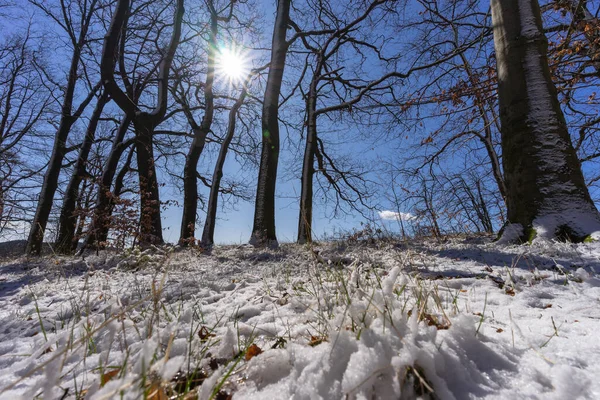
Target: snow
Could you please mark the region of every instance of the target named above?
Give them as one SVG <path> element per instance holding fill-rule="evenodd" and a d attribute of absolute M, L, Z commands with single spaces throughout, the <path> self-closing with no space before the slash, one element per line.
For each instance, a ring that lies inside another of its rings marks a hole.
<path fill-rule="evenodd" d="M 286 244 L 277 250 L 257 250 L 249 246 L 216 246 L 211 255 L 166 249 L 90 254 L 83 258 L 48 256 L 37 260 L 11 256 L 0 260 L 0 399 L 38 398 L 135 399 L 156 390 L 173 397 L 184 392 L 186 386 L 202 400 L 232 394 L 234 399 L 365 399 L 378 398 L 503 399 L 507 398 L 582 399 L 600 398 L 600 342 L 596 339 L 600 316 L 600 243 L 568 244 L 537 240 L 530 246 L 504 246 L 484 237 L 429 241 L 360 243 L 325 243 L 313 248 Z M 248 350 L 253 343 L 263 351 L 251 356 Z"/>
<path fill-rule="evenodd" d="M 497 243 L 503 245 L 518 243 L 523 235 L 523 225 L 516 223 L 512 223 L 506 225 L 502 234 Z"/>

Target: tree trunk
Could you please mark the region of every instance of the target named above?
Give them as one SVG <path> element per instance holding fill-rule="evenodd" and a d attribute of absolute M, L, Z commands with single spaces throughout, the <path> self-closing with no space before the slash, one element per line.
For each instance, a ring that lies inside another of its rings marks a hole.
<path fill-rule="evenodd" d="M 83 181 L 82 187 L 80 191 L 81 195 L 79 197 L 78 205 L 78 209 L 83 210 L 90 210 L 92 201 L 93 193 L 93 183 L 89 181 Z M 81 212 L 78 219 L 75 232 L 75 237 L 78 239 L 83 237 L 84 227 L 85 229 L 85 223 L 88 216 L 85 212 Z M 78 240 L 74 240 L 72 252 L 74 252 L 77 250 Z"/>
<path fill-rule="evenodd" d="M 114 226 L 112 219 L 114 209 L 117 204 L 117 200 L 123 192 L 125 185 L 124 180 L 127 173 L 131 171 L 131 164 L 135 150 L 135 146 L 132 146 L 123 165 L 114 179 L 114 184 L 108 201 L 106 205 L 105 213 L 106 217 L 106 222 L 98 232 L 97 238 L 100 243 L 107 243 L 109 230 Z M 119 247 L 118 243 L 116 246 Z"/>
<path fill-rule="evenodd" d="M 195 238 L 195 229 L 198 198 L 197 179 L 197 165 L 204 148 L 207 136 L 210 131 L 212 125 L 214 113 L 214 101 L 213 88 L 216 59 L 217 40 L 218 22 L 216 12 L 212 7 L 211 2 L 211 27 L 210 36 L 208 42 L 208 59 L 207 72 L 204 90 L 204 94 L 205 104 L 204 109 L 205 113 L 200 126 L 193 126 L 194 137 L 186 159 L 183 181 L 184 191 L 183 213 L 182 218 L 180 238 L 179 243 L 184 246 L 188 245 Z M 193 122 L 190 111 L 187 119 Z"/>
<path fill-rule="evenodd" d="M 115 173 L 121 156 L 126 147 L 123 142 L 125 136 L 129 128 L 131 121 L 126 115 L 122 121 L 113 140 L 111 151 L 104 167 L 97 191 L 97 199 L 91 224 L 83 246 L 84 249 L 90 246 L 98 247 L 102 247 L 108 236 L 110 212 L 111 208 L 110 205 L 112 197 L 110 190 Z"/>
<path fill-rule="evenodd" d="M 145 122 L 145 118 L 139 118 L 134 122 L 136 133 L 136 149 L 140 195 L 140 227 L 139 242 L 141 245 L 154 244 L 160 244 L 165 243 L 163 239 L 160 207 L 159 188 L 153 154 L 153 127 Z"/>
<path fill-rule="evenodd" d="M 275 195 L 279 149 L 279 132 L 278 119 L 279 99 L 288 46 L 286 39 L 286 31 L 288 24 L 291 0 L 278 0 L 277 14 L 273 33 L 271 59 L 263 105 L 262 116 L 262 143 L 261 158 L 257 188 L 253 228 L 250 243 L 256 246 L 277 246 L 275 222 Z"/>
<path fill-rule="evenodd" d="M 36 211 L 29 234 L 26 250 L 26 254 L 37 255 L 41 254 L 43 240 L 54 198 L 63 161 L 66 151 L 66 141 L 72 125 L 74 121 L 70 115 L 63 115 L 59 127 L 57 131 L 51 156 L 46 172 L 40 193 Z"/>
<path fill-rule="evenodd" d="M 173 23 L 173 29 L 168 48 L 158 66 L 158 73 L 157 104 L 151 112 L 141 111 L 137 103 L 139 96 L 132 98 L 132 93 L 127 94 L 118 86 L 115 76 L 116 55 L 119 47 L 119 40 L 127 28 L 129 8 L 131 4 L 130 0 L 118 0 L 109 30 L 105 36 L 100 68 L 101 76 L 105 89 L 117 104 L 133 122 L 136 134 L 136 150 L 140 190 L 140 225 L 139 244 L 163 244 L 158 180 L 153 155 L 153 136 L 155 128 L 164 120 L 167 111 L 169 76 L 174 56 L 181 37 L 181 30 L 184 12 L 184 0 L 177 0 Z"/>
<path fill-rule="evenodd" d="M 4 221 L 3 222 L 4 211 L 4 191 L 1 184 L 0 185 L 0 226 Z"/>
<path fill-rule="evenodd" d="M 297 240 L 299 244 L 312 243 L 312 222 L 313 200 L 313 186 L 315 154 L 317 150 L 317 119 L 316 108 L 318 75 L 320 74 L 320 69 L 315 73 L 310 86 L 307 101 L 307 133 L 303 163 L 301 182 L 301 190 L 299 215 L 298 236 Z"/>
<path fill-rule="evenodd" d="M 513 227 L 504 230 L 504 240 L 511 240 L 518 236 L 521 240 L 533 238 L 536 234 L 541 237 L 583 240 L 587 235 L 600 236 L 600 217 L 591 199 L 582 174 L 580 165 L 570 139 L 564 117 L 558 101 L 556 89 L 551 79 L 547 58 L 547 40 L 543 33 L 538 0 L 491 0 L 495 47 L 498 70 L 498 86 L 504 171 L 507 190 L 508 223 Z"/>
<path fill-rule="evenodd" d="M 81 59 L 81 53 L 86 43 L 88 30 L 96 8 L 96 1 L 93 1 L 86 13 L 81 20 L 80 31 L 76 41 L 72 36 L 73 51 L 70 62 L 70 66 L 61 107 L 61 119 L 56 133 L 52 152 L 43 182 L 35 215 L 30 230 L 25 253 L 39 255 L 41 252 L 44 235 L 51 210 L 66 149 L 66 142 L 72 126 L 76 122 L 95 94 L 100 84 L 93 87 L 75 111 L 73 105 L 76 86 L 79 79 L 78 71 Z M 63 12 L 66 12 L 63 3 Z"/>
<path fill-rule="evenodd" d="M 194 138 L 190 148 L 186 157 L 186 161 L 184 166 L 183 183 L 184 198 L 183 201 L 183 209 L 179 245 L 186 246 L 194 240 L 198 200 L 197 175 L 197 165 L 205 144 L 208 131 L 194 130 Z"/>
<path fill-rule="evenodd" d="M 89 153 L 94 142 L 96 129 L 104 108 L 110 99 L 105 92 L 98 100 L 96 106 L 90 119 L 84 140 L 81 146 L 78 158 L 65 193 L 59 221 L 59 231 L 55 250 L 60 253 L 69 254 L 73 253 L 77 246 L 77 239 L 75 239 L 75 231 L 78 217 L 75 213 L 79 194 L 79 188 L 82 180 L 86 172 L 86 166 L 88 159 Z"/>
<path fill-rule="evenodd" d="M 245 81 L 244 88 L 229 113 L 227 132 L 225 137 L 221 145 L 218 157 L 215 166 L 213 174 L 209 196 L 207 206 L 207 213 L 202 235 L 201 242 L 202 247 L 209 248 L 213 246 L 214 242 L 214 234 L 216 222 L 216 216 L 218 205 L 218 198 L 220 187 L 220 183 L 223 176 L 223 169 L 230 143 L 234 136 L 236 124 L 237 113 L 244 101 L 247 94 L 247 87 L 250 77 Z"/>

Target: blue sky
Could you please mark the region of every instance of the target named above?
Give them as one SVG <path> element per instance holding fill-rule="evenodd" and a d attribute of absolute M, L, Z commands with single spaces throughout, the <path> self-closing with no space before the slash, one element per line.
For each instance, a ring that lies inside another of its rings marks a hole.
<path fill-rule="evenodd" d="M 395 128 L 400 132 L 378 141 L 371 141 L 368 137 L 385 137 L 389 133 L 384 126 L 361 127 L 350 122 L 339 125 L 336 121 L 330 123 L 322 116 L 319 120 L 319 134 L 332 143 L 330 151 L 337 155 L 347 154 L 366 166 L 381 167 L 383 162 L 398 162 L 402 158 L 407 159 L 407 165 L 416 159 L 412 155 L 434 151 L 435 147 L 421 146 L 422 139 L 426 137 L 431 130 L 435 130 L 439 121 L 434 118 L 425 121 L 423 126 L 402 131 L 402 126 Z M 282 147 L 277 185 L 276 216 L 277 235 L 280 242 L 295 241 L 298 221 L 298 198 L 300 191 L 300 162 L 303 143 L 296 147 L 286 139 L 286 133 L 283 128 L 281 133 Z M 214 240 L 218 243 L 246 243 L 250 236 L 253 222 L 254 206 L 253 202 L 238 201 L 234 207 L 229 206 L 222 212 L 221 198 Z M 332 234 L 336 231 L 350 231 L 355 228 L 361 230 L 361 222 L 366 222 L 364 217 L 351 213 L 331 218 L 331 207 L 322 204 L 315 193 L 313 231 L 317 238 Z M 378 182 L 372 194 L 379 209 L 406 212 L 413 212 L 409 209 L 397 209 L 386 196 L 390 190 L 390 180 L 381 169 L 375 169 L 371 177 Z M 176 242 L 179 237 L 181 209 L 170 205 L 163 214 L 164 237 L 168 242 Z M 273 0 L 258 1 L 258 14 L 262 16 L 264 43 L 270 43 L 275 9 Z M 238 177 L 255 180 L 259 172 L 243 170 L 230 151 L 225 168 L 225 177 Z M 445 164 L 435 167 L 459 172 L 465 157 L 476 147 L 472 142 L 457 151 L 457 157 L 454 161 L 454 154 L 447 155 Z M 161 191 L 161 200 L 175 199 L 181 201 L 182 195 L 165 178 L 161 181 L 169 184 Z M 375 210 L 372 214 L 373 218 L 393 231 L 398 231 L 397 221 L 380 221 Z M 285 78 L 293 81 L 299 69 L 287 66 Z M 200 236 L 205 215 L 200 211 L 196 235 Z M 379 72 L 378 67 L 367 62 L 366 69 L 376 77 Z M 396 38 L 398 43 L 409 43 L 415 39 L 409 35 Z M 283 111 L 287 117 L 299 119 L 302 115 L 292 115 L 288 103 Z M 302 101 L 297 95 L 292 105 L 302 107 Z M 293 140 L 297 141 L 299 132 L 291 132 Z M 2 32 L 10 32 L 13 27 L 3 27 Z M 401 62 L 398 67 L 401 71 L 407 66 Z M 370 131 L 361 137 L 361 129 Z M 284 86 L 284 95 L 290 90 Z M 58 194 L 55 200 L 59 205 L 60 201 Z M 200 119 L 202 115 L 198 113 L 195 118 Z M 487 9 L 487 5 L 482 4 L 483 8 Z M 206 195 L 205 189 L 200 186 Z"/>

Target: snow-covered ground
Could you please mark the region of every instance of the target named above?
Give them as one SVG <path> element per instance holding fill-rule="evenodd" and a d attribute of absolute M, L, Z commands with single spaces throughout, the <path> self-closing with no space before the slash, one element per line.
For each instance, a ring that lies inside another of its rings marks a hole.
<path fill-rule="evenodd" d="M 445 242 L 322 244 L 313 248 L 290 245 L 266 251 L 240 246 L 217 247 L 210 256 L 191 251 L 166 251 L 89 254 L 85 259 L 50 256 L 41 259 L 5 258 L 0 261 L 0 399 L 28 398 L 153 399 L 183 398 L 248 399 L 399 399 L 427 398 L 448 399 L 489 398 L 600 399 L 600 243 L 584 244 L 535 243 L 531 246 L 500 246 L 485 238 L 449 239 Z"/>

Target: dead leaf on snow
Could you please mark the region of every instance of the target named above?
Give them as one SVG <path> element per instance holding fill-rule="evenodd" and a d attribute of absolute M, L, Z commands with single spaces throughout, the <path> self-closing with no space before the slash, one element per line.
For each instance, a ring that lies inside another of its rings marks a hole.
<path fill-rule="evenodd" d="M 198 332 L 198 336 L 199 336 L 201 341 L 207 341 L 210 337 L 214 337 L 217 335 L 210 333 L 210 332 L 206 326 L 202 326 Z"/>
<path fill-rule="evenodd" d="M 101 387 L 102 387 L 120 373 L 121 369 L 119 368 L 115 368 L 117 369 L 113 369 L 101 375 Z"/>
<path fill-rule="evenodd" d="M 252 344 L 248 349 L 245 356 L 245 360 L 248 361 L 252 359 L 254 357 L 262 353 L 262 351 L 259 346 L 255 345 L 257 344 Z"/>
<path fill-rule="evenodd" d="M 326 341 L 326 339 L 322 337 L 312 336 L 311 336 L 309 344 L 309 346 L 314 347 Z"/>

